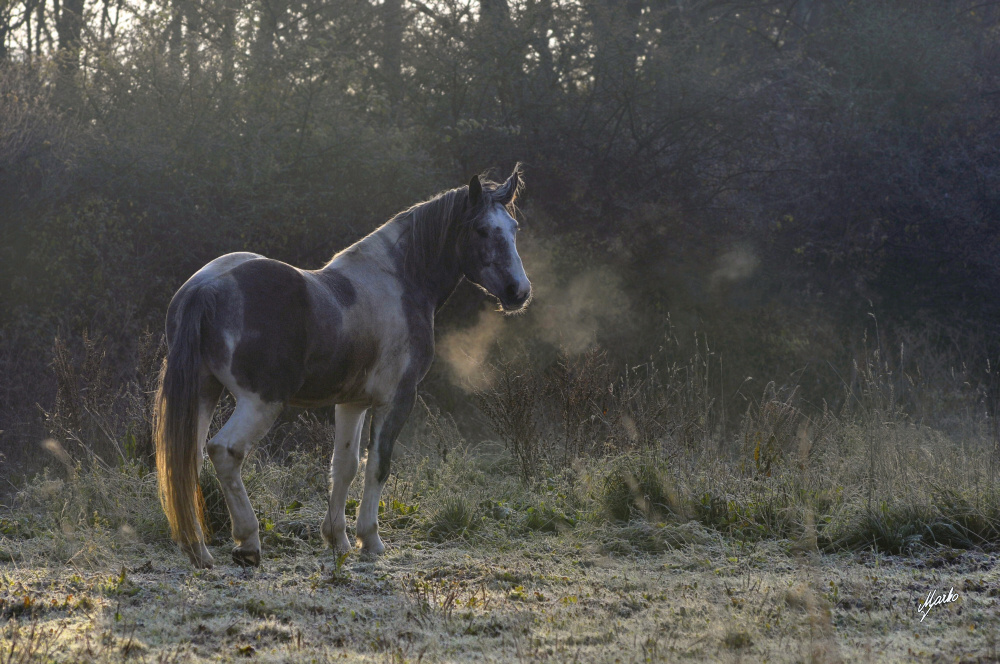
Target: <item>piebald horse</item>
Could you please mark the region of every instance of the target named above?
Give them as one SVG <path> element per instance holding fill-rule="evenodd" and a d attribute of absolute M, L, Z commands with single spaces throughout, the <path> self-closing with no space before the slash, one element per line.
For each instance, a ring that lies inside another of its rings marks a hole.
<path fill-rule="evenodd" d="M 172 298 L 166 317 L 167 353 L 156 398 L 156 450 L 160 497 L 174 537 L 197 568 L 211 568 L 214 561 L 205 544 L 203 505 L 198 482 L 210 423 L 224 387 L 236 398 L 235 412 L 207 444 L 231 517 L 235 564 L 257 566 L 261 559 L 260 528 L 241 478 L 241 467 L 249 448 L 263 437 L 286 404 L 303 407 L 335 404 L 335 436 L 328 510 L 320 532 L 337 553 L 350 550 L 345 514 L 347 491 L 359 467 L 360 441 L 367 410 L 372 411 L 363 497 L 356 517 L 356 535 L 363 552 L 377 555 L 384 551 L 377 524 L 379 499 L 389 472 L 393 444 L 415 402 L 417 387 L 433 362 L 435 315 L 464 277 L 497 299 L 505 313 L 521 310 L 531 297 L 531 287 L 515 247 L 516 222 L 511 214 L 522 180 L 517 169 L 500 185 L 473 177 L 468 186 L 446 191 L 395 216 L 375 231 L 339 253 L 320 270 L 305 270 L 252 253 L 232 253 L 213 260 L 188 279 Z"/>

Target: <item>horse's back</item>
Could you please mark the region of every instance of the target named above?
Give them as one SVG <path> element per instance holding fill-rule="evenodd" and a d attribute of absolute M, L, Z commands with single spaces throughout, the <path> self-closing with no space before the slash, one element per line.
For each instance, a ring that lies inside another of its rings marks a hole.
<path fill-rule="evenodd" d="M 209 262 L 195 273 L 181 288 L 178 292 L 182 292 L 187 288 L 192 288 L 218 280 L 236 268 L 254 260 L 270 260 L 261 255 L 250 252 L 234 252 L 219 257 Z"/>

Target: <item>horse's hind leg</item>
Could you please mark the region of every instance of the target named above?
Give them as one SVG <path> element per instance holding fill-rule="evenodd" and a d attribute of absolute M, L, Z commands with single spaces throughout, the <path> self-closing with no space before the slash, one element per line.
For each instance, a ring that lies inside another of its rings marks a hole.
<path fill-rule="evenodd" d="M 261 550 L 259 534 L 259 525 L 246 492 L 241 475 L 242 464 L 249 448 L 263 437 L 281 411 L 282 404 L 264 402 L 253 394 L 237 395 L 237 405 L 231 417 L 208 444 L 208 450 L 217 474 L 231 518 L 233 538 L 237 546 L 233 550 L 234 563 L 243 566 L 256 566 L 260 564 Z"/>
<path fill-rule="evenodd" d="M 335 415 L 335 432 L 334 451 L 331 464 L 331 490 L 328 510 L 321 529 L 324 538 L 328 544 L 336 553 L 343 553 L 350 550 L 351 546 L 346 534 L 345 506 L 349 487 L 357 472 L 359 461 L 360 441 L 367 407 L 359 404 L 341 404 L 336 406 Z"/>
<path fill-rule="evenodd" d="M 197 437 L 198 450 L 197 459 L 197 472 L 199 476 L 202 468 L 204 450 L 209 430 L 213 416 L 223 389 L 222 384 L 212 375 L 206 371 L 203 371 L 199 393 L 199 403 Z M 195 566 L 201 568 L 211 568 L 214 561 L 205 544 L 205 538 L 203 532 L 196 543 L 182 546 Z"/>

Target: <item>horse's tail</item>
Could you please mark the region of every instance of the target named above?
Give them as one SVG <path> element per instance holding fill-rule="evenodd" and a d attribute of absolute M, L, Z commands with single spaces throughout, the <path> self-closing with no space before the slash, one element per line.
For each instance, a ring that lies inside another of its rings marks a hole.
<path fill-rule="evenodd" d="M 203 321 L 212 308 L 211 290 L 196 288 L 177 307 L 174 321 L 168 321 L 168 327 L 173 329 L 173 338 L 160 373 L 159 387 L 155 398 L 154 431 L 160 500 L 169 522 L 173 539 L 182 545 L 192 545 L 202 541 L 202 533 L 207 531 L 204 516 L 204 501 L 198 479 L 200 447 L 198 438 L 199 395 L 202 366 L 201 347 Z"/>

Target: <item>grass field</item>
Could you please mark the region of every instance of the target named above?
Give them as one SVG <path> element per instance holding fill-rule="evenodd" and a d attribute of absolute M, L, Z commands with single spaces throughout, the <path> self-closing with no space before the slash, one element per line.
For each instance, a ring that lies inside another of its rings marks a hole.
<path fill-rule="evenodd" d="M 454 449 L 447 460 L 404 455 L 386 491 L 382 519 L 389 548 L 385 556 L 369 561 L 356 552 L 338 560 L 317 537 L 324 506 L 325 473 L 320 456 L 294 453 L 281 465 L 259 457 L 250 465 L 246 484 L 260 509 L 266 560 L 258 570 L 229 564 L 224 512 L 206 470 L 210 514 L 218 526 L 213 553 L 220 564 L 210 571 L 195 572 L 168 540 L 155 496 L 155 478 L 136 465 L 81 464 L 67 470 L 68 478 L 40 477 L 23 490 L 3 520 L 0 662 L 256 660 L 265 661 L 583 661 L 638 662 L 687 660 L 800 662 L 875 661 L 994 662 L 998 656 L 1000 573 L 989 545 L 955 548 L 924 538 L 917 524 L 883 518 L 882 528 L 912 535 L 903 552 L 881 553 L 871 523 L 828 510 L 842 524 L 789 530 L 783 538 L 750 523 L 754 480 L 731 485 L 730 496 L 743 496 L 744 524 L 706 508 L 689 519 L 679 518 L 685 500 L 712 483 L 713 473 L 701 473 L 686 490 L 662 463 L 661 486 L 674 486 L 673 512 L 637 509 L 614 517 L 625 469 L 656 468 L 653 458 L 627 455 L 563 472 L 527 487 L 499 457 Z M 930 592 L 947 593 L 952 588 L 959 599 L 931 609 L 923 620 L 918 608 Z M 837 545 L 823 530 L 836 527 L 858 531 Z"/>
<path fill-rule="evenodd" d="M 401 440 L 379 512 L 387 554 L 370 560 L 355 552 L 338 559 L 323 544 L 318 530 L 325 512 L 332 425 L 306 414 L 280 424 L 246 461 L 243 477 L 261 524 L 265 560 L 258 570 L 231 565 L 228 514 L 210 463 L 201 476 L 216 568 L 195 572 L 171 542 L 142 438 L 149 432 L 148 386 L 85 390 L 63 397 L 48 419 L 54 438 L 43 445 L 53 465 L 22 483 L 0 513 L 0 663 L 59 661 L 455 661 L 678 661 L 817 662 L 892 661 L 991 662 L 1000 659 L 999 451 L 996 432 L 977 397 L 951 403 L 938 429 L 922 423 L 902 406 L 901 383 L 873 362 L 859 365 L 859 386 L 839 411 L 807 414 L 794 403 L 795 391 L 767 387 L 727 436 L 719 435 L 718 409 L 694 370 L 655 380 L 630 373 L 608 384 L 584 362 L 549 389 L 525 370 L 499 370 L 491 387 L 472 396 L 484 414 L 482 443 L 470 443 L 450 416 L 422 403 Z M 348 500 L 349 525 L 360 496 L 360 478 Z M 954 600 L 921 611 L 929 595 Z M 224 402 L 214 426 L 220 426 L 232 404 Z M 918 408 L 920 393 L 912 393 L 907 407 Z"/>
<path fill-rule="evenodd" d="M 500 547 L 464 543 L 430 546 L 397 533 L 386 556 L 371 562 L 351 556 L 340 566 L 329 553 L 306 544 L 271 554 L 259 571 L 226 566 L 194 573 L 169 546 L 135 544 L 85 571 L 70 565 L 7 565 L 3 577 L 3 661 L 175 661 L 204 660 L 321 661 L 348 659 L 375 661 L 523 661 L 528 660 L 634 662 L 690 660 L 749 661 L 995 661 L 1000 623 L 995 556 L 945 551 L 908 558 L 866 554 L 821 556 L 793 554 L 779 542 L 740 548 L 694 529 L 705 541 L 658 554 L 614 555 L 567 534 L 517 538 Z M 954 587 L 958 601 L 932 610 L 922 623 L 916 609 L 929 591 Z"/>

